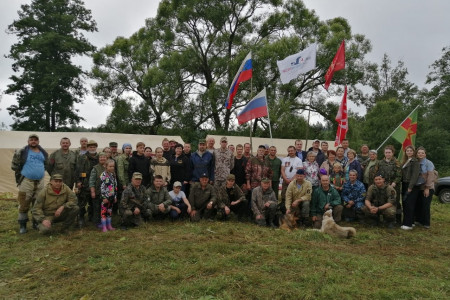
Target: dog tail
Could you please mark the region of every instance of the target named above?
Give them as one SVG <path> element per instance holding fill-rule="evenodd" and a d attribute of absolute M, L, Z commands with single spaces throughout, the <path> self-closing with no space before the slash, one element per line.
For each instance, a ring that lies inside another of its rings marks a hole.
<path fill-rule="evenodd" d="M 349 227 L 351 228 L 348 228 L 348 233 L 347 238 L 355 237 L 356 235 L 356 231 L 353 227 Z"/>

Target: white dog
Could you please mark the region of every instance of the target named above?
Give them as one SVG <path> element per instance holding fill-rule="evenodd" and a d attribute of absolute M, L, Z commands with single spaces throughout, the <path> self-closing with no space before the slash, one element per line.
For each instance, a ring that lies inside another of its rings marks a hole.
<path fill-rule="evenodd" d="M 352 237 L 356 235 L 356 231 L 355 228 L 351 227 L 342 227 L 336 224 L 332 216 L 332 210 L 330 209 L 324 213 L 322 222 L 322 226 L 320 230 L 320 232 L 343 238 L 348 238 Z"/>

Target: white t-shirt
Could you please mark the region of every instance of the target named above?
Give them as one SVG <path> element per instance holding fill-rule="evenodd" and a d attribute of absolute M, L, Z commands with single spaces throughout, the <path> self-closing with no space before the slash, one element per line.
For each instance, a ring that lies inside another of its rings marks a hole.
<path fill-rule="evenodd" d="M 282 163 L 282 167 L 285 167 L 285 174 L 287 178 L 288 179 L 292 179 L 296 173 L 298 169 L 302 169 L 303 167 L 302 161 L 296 156 L 294 157 L 288 157 L 290 156 L 283 158 Z"/>
<path fill-rule="evenodd" d="M 169 194 L 173 201 L 173 203 L 178 204 L 182 202 L 184 197 L 185 199 L 186 197 L 185 192 L 181 191 L 177 194 L 175 194 L 173 190 L 169 192 Z"/>

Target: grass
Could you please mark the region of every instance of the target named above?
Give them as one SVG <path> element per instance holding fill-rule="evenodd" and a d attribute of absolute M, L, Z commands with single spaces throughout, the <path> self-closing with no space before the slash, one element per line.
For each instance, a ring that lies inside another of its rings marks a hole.
<path fill-rule="evenodd" d="M 24 235 L 17 234 L 16 205 L 14 201 L 0 200 L 0 298 L 11 299 L 106 299 L 320 299 L 448 299 L 450 295 L 450 231 L 450 206 L 433 201 L 432 206 L 432 226 L 430 230 L 419 228 L 407 232 L 396 229 L 370 228 L 355 224 L 358 237 L 348 240 L 336 239 L 318 232 L 301 230 L 290 232 L 259 227 L 248 223 L 226 222 L 174 223 L 167 221 L 145 224 L 139 228 L 124 231 L 118 230 L 103 234 L 91 228 L 72 232 L 68 235 L 42 236 L 32 230 Z"/>

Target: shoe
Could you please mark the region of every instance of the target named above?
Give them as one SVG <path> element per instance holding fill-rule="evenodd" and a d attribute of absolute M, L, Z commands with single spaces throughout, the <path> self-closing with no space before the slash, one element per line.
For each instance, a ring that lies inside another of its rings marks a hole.
<path fill-rule="evenodd" d="M 411 230 L 414 228 L 409 226 L 404 225 L 403 224 L 400 228 L 403 230 Z"/>
<path fill-rule="evenodd" d="M 121 228 L 120 229 L 125 231 L 128 230 L 127 226 L 123 225 L 119 227 Z"/>
<path fill-rule="evenodd" d="M 112 231 L 113 231 L 116 229 L 112 227 L 111 222 L 111 218 L 107 218 L 106 221 L 106 226 L 107 230 Z"/>
<path fill-rule="evenodd" d="M 27 233 L 27 227 L 26 229 L 27 220 L 19 220 L 20 229 L 19 232 L 20 234 L 24 234 Z"/>
<path fill-rule="evenodd" d="M 430 229 L 430 226 L 428 225 L 424 225 L 422 226 L 426 229 Z"/>

